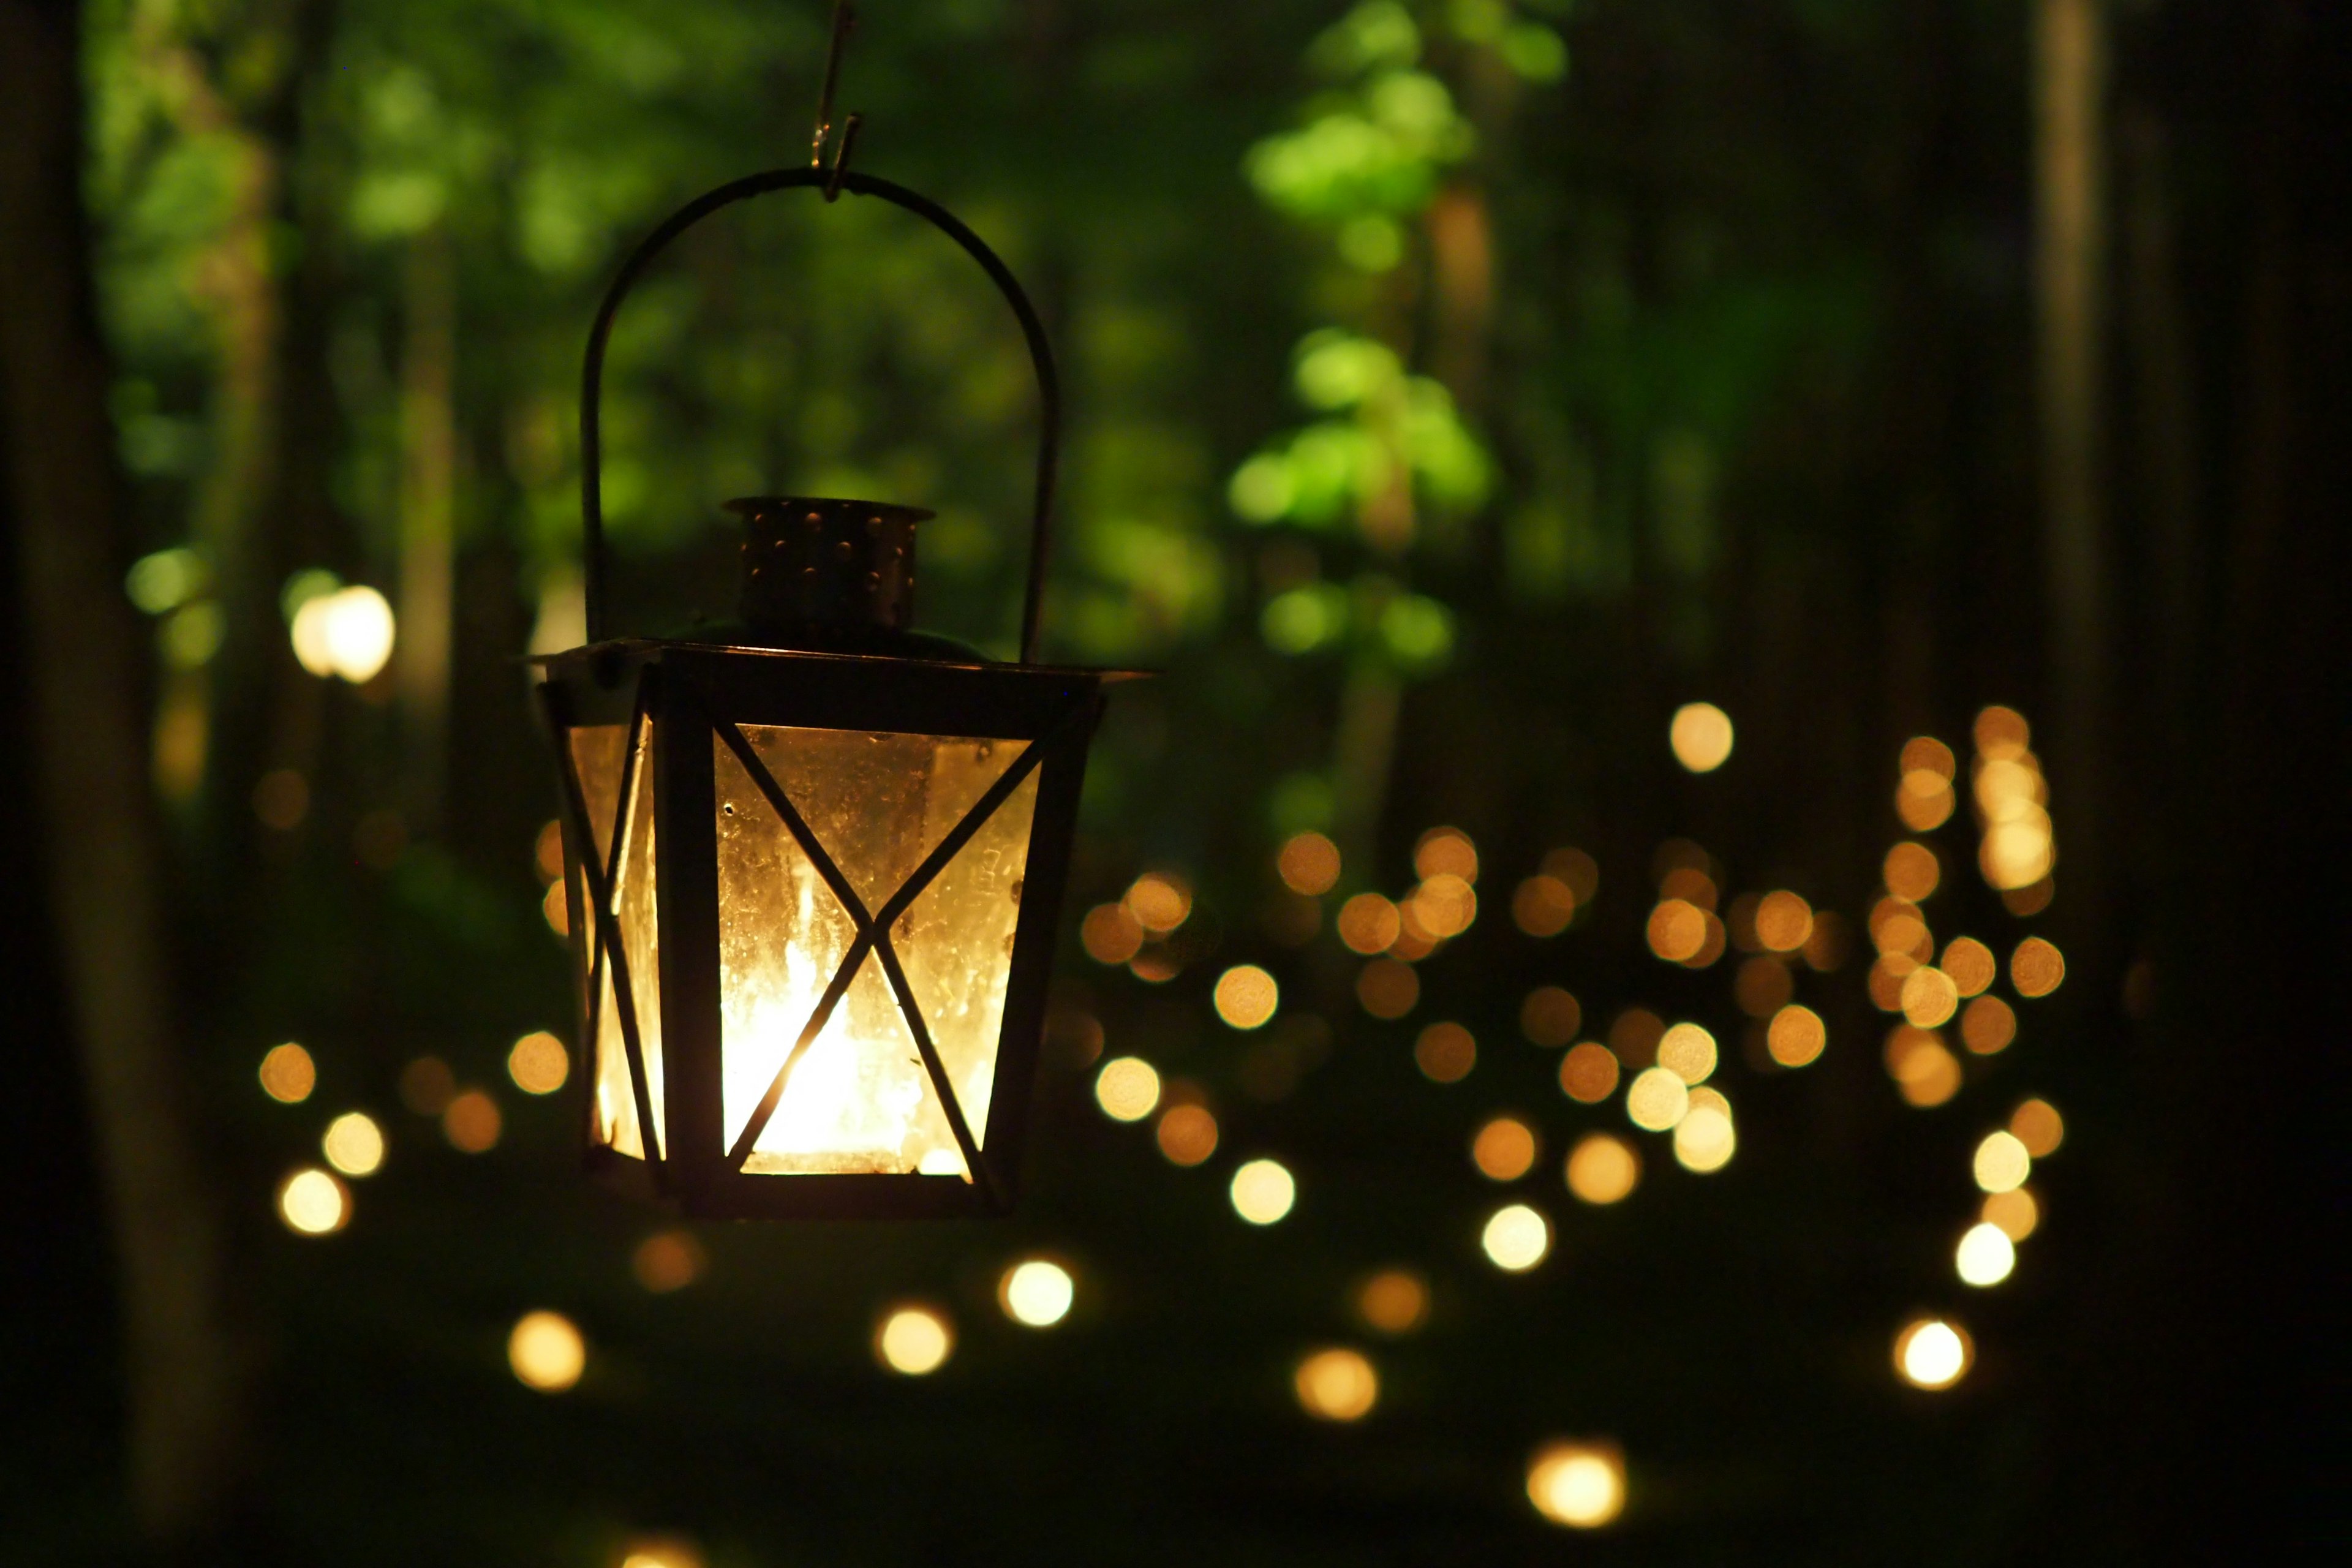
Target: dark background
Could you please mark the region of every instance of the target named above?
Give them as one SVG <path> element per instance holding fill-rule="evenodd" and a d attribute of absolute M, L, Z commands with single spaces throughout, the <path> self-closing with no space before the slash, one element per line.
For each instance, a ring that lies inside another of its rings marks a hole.
<path fill-rule="evenodd" d="M 539 624 L 560 635 L 575 539 L 572 378 L 593 298 L 634 239 L 701 187 L 802 155 L 825 33 L 815 4 L 5 5 L 0 43 L 7 652 L 1 804 L 12 1152 L 1 1558 L 616 1563 L 632 1538 L 682 1533 L 709 1563 L 2201 1560 L 2341 1538 L 2333 1302 L 2342 918 L 2332 903 L 2345 708 L 2337 619 L 2347 267 L 2340 196 L 2343 16 L 2314 5 L 1670 3 L 1379 7 L 874 0 L 850 47 L 842 105 L 866 112 L 856 165 L 936 195 L 999 247 L 1038 295 L 1063 357 L 1072 417 L 1047 654 L 1166 671 L 1118 694 L 1093 763 L 1024 1204 L 997 1224 L 701 1226 L 708 1272 L 673 1296 L 635 1283 L 630 1251 L 666 1221 L 575 1175 L 572 1098 L 516 1094 L 500 1064 L 517 1034 L 571 1027 L 564 950 L 541 922 L 531 844 L 554 799 L 518 656 Z M 926 624 L 1004 648 L 1032 419 L 1017 342 L 955 256 L 894 216 L 792 197 L 683 244 L 616 339 L 608 429 L 622 620 L 646 630 L 726 605 L 730 543 L 714 503 L 750 489 L 883 495 L 941 510 L 924 535 Z M 1858 923 L 1876 894 L 1902 742 L 1967 735 L 1987 703 L 2023 711 L 2051 783 L 2058 897 L 2025 921 L 1981 883 L 1967 808 L 1939 830 L 1936 933 L 2055 940 L 2069 978 L 1944 1106 L 1906 1106 L 1884 1069 L 1861 957 L 1798 983 L 1832 1039 L 1814 1067 L 1771 1072 L 1742 1052 L 1730 971 L 1662 964 L 1643 944 L 1663 840 L 1703 844 L 1726 894 L 1788 886 Z M 1536 984 L 1575 991 L 1591 1035 L 1634 1004 L 1715 1030 L 1741 1141 L 1727 1169 L 1694 1176 L 1649 1138 L 1642 1187 L 1612 1209 L 1569 1198 L 1558 1157 L 1622 1110 L 1568 1102 L 1514 1020 Z M 1480 847 L 1479 923 L 1420 964 L 1422 1002 L 1398 1023 L 1367 1016 L 1331 929 L 1296 946 L 1266 919 L 1276 847 L 1308 826 L 1339 840 L 1348 891 L 1404 889 L 1417 837 L 1444 823 Z M 1974 1142 L 2032 1093 L 2067 1115 L 2014 1276 L 1979 1292 L 1952 1277 Z M 403 617 L 394 670 L 361 689 L 303 674 L 289 654 L 280 585 L 313 567 L 383 587 Z M 1097 1110 L 1066 1021 L 1080 1013 L 1216 1110 L 1219 1152 L 1190 1171 Z M 1372 441 L 1413 475 L 1253 523 L 1228 504 L 1232 475 L 1318 425 Z M 1471 1131 L 1508 1108 L 1544 1137 L 1522 1196 L 1553 1216 L 1559 1245 L 1524 1278 L 1486 1263 Z M 1208 989 L 1239 961 L 1265 963 L 1329 1042 L 1286 1094 L 1257 1092 Z M 334 1112 L 381 1119 L 393 1147 L 339 1236 L 293 1237 L 270 1197 Z M 1087 960 L 1076 919 L 1157 868 L 1198 891 L 1164 985 Z M 1403 437 L 1363 408 L 1303 404 L 1291 356 L 1316 331 L 1387 346 L 1436 411 Z M 1527 1456 L 1561 1435 L 1622 1444 L 1629 1506 L 1604 1532 L 1561 1532 L 1527 1507 Z M 469 1157 L 398 1101 L 402 1065 L 429 1051 L 501 1100 L 504 1139 Z M 1564 937 L 1515 931 L 1509 889 L 1568 844 L 1599 860 L 1601 896 Z M 1298 1355 L 1337 1342 L 1373 1356 L 1381 1402 L 1353 1426 L 1307 1420 L 1289 1393 Z M 507 1371 L 507 1330 L 536 1306 L 572 1316 L 591 1347 L 580 1386 L 545 1397 Z M 126 602 L 131 563 L 183 547 L 206 563 L 213 647 Z M 952 1312 L 957 1352 L 933 1377 L 890 1377 L 868 1350 L 877 1311 L 915 1295 Z M 1978 1363 L 1941 1394 L 1891 1375 L 1891 1336 L 1919 1310 L 1967 1322 Z M 1003 1320 L 995 1275 L 1034 1247 L 1073 1260 L 1078 1308 L 1043 1334 Z M 1392 1262 L 1431 1279 L 1427 1327 L 1385 1342 L 1351 1316 L 1352 1282 Z M 1225 1177 L 1259 1152 L 1299 1173 L 1299 1208 L 1265 1231 L 1234 1219 Z M 1727 765 L 1692 776 L 1664 743 L 1672 711 L 1702 698 L 1738 725 Z M 1472 1027 L 1480 1065 L 1446 1088 L 1414 1071 L 1413 1033 L 1436 1017 Z M 289 1108 L 256 1091 L 260 1053 L 289 1037 L 320 1059 L 319 1095 Z M 2044 207 L 2087 158 L 2095 248 L 2071 263 Z M 2071 76 L 2036 26 L 2088 17 L 2105 73 Z M 249 804 L 271 769 L 304 774 L 310 811 L 280 831 Z M 1282 138 L 1341 122 L 1387 128 L 1360 163 Z M 1401 77 L 1442 89 L 1435 119 L 1382 120 Z M 205 737 L 200 760 L 148 776 L 173 721 Z M 1300 590 L 1328 613 L 1305 639 L 1265 611 Z M 2074 132 L 2036 113 L 2070 93 L 2091 111 Z"/>

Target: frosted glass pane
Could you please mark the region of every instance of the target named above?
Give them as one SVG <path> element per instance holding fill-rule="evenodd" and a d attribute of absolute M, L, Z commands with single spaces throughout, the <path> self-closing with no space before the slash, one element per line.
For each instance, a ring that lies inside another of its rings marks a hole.
<path fill-rule="evenodd" d="M 611 830 L 617 803 L 620 776 L 626 749 L 627 725 L 619 724 L 577 726 L 567 731 L 570 748 L 582 789 L 593 844 L 581 858 L 591 860 L 601 869 L 609 857 Z"/>
<path fill-rule="evenodd" d="M 714 742 L 721 971 L 723 1125 L 730 1147 L 740 1134 L 856 939 L 856 926 L 730 749 Z M 871 911 L 879 909 L 1022 752 L 1024 742 L 744 725 L 745 736 Z M 870 955 L 824 1028 L 801 1058 L 744 1168 L 750 1173 L 915 1172 L 967 1176 L 960 1152 L 881 965 Z M 1033 773 L 892 928 L 892 938 L 976 1140 L 984 1137 L 1017 906 L 1036 797 Z"/>
<path fill-rule="evenodd" d="M 637 1016 L 659 1151 L 664 1102 L 659 997 L 652 721 L 648 721 L 632 804 L 628 852 L 621 871 L 618 919 Z M 593 1140 L 634 1159 L 646 1157 L 609 960 L 602 982 L 593 1056 Z M 599 868 L 608 858 L 626 751 L 626 725 L 581 726 L 571 731 L 572 752 L 579 769 Z M 593 954 L 595 929 L 592 922 L 587 929 Z"/>

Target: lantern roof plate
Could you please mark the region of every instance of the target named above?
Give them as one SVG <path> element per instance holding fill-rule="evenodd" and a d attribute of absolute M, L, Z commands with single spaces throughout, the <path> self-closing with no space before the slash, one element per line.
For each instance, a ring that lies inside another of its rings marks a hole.
<path fill-rule="evenodd" d="M 1040 663 L 1013 663 L 980 658 L 958 659 L 756 646 L 687 637 L 666 638 L 626 637 L 524 658 L 524 664 L 550 670 L 606 657 L 633 661 L 658 657 L 669 648 L 793 661 L 858 666 L 920 665 L 938 668 L 1086 679 L 1105 686 L 1159 678 L 1162 671 Z"/>

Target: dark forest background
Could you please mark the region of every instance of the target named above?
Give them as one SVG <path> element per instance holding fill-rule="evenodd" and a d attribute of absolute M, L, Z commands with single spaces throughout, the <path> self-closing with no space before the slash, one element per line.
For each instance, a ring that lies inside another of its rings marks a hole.
<path fill-rule="evenodd" d="M 656 1535 L 721 1565 L 973 1562 L 2168 1562 L 2339 1538 L 2340 1359 L 2320 1346 L 2338 1199 L 2341 920 L 2323 868 L 2343 794 L 2340 599 L 2347 259 L 2339 194 L 2344 15 L 2295 0 L 871 0 L 849 47 L 841 103 L 865 115 L 854 163 L 939 197 L 1001 250 L 1039 299 L 1062 359 L 1070 421 L 1045 655 L 1165 672 L 1118 693 L 1092 763 L 1025 1202 L 1003 1223 L 695 1226 L 695 1282 L 648 1292 L 631 1258 L 668 1220 L 576 1174 L 574 1099 L 520 1093 L 504 1064 L 519 1035 L 575 1025 L 535 853 L 556 795 L 520 655 L 578 640 L 576 366 L 593 302 L 630 245 L 702 188 L 805 156 L 828 20 L 817 1 L 0 0 L 0 486 L 10 1161 L 0 1558 L 607 1564 Z M 606 426 L 621 625 L 655 632 L 731 601 L 730 496 L 845 493 L 923 505 L 925 624 L 1008 653 L 1034 407 L 1019 342 L 978 272 L 899 213 L 796 194 L 706 226 L 660 266 L 615 336 Z M 1941 858 L 1935 935 L 2056 943 L 2065 984 L 2016 1004 L 2019 1038 L 1923 1106 L 1890 1073 L 1867 931 L 1889 847 L 1912 837 Z M 1621 1109 L 1566 1099 L 1519 1009 L 1540 984 L 1574 993 L 1590 1038 L 1636 1006 L 1713 1030 L 1740 1141 L 1727 1167 L 1696 1174 Z M 1740 895 L 1790 888 L 1848 922 L 1844 961 L 1792 970 L 1829 1048 L 1792 1071 L 1760 1049 L 1738 942 L 1698 967 L 1652 952 L 1664 879 L 1696 869 L 1731 925 Z M 1410 889 L 1416 843 L 1444 825 L 1478 847 L 1477 922 L 1413 963 L 1418 1001 L 1375 1017 L 1332 921 L 1344 896 Z M 2058 853 L 2047 907 L 1980 877 L 1966 761 L 1988 705 L 2031 722 Z M 2030 1095 L 2065 1115 L 2012 1277 L 1973 1290 L 1951 1260 L 1979 1203 L 1969 1152 Z M 338 1235 L 296 1236 L 273 1201 L 334 1113 L 358 1108 L 390 1137 Z M 392 662 L 358 685 L 300 666 L 289 617 L 336 583 L 380 588 L 398 617 Z M 1528 1506 L 1528 1454 L 1563 1436 L 1622 1446 L 1628 1502 L 1606 1531 L 1563 1532 Z M 1139 1055 L 1221 1130 L 1197 1169 L 1097 1109 L 1093 1063 Z M 1082 952 L 1077 921 L 1151 870 L 1192 888 L 1192 918 L 1129 970 Z M 542 1395 L 509 1372 L 507 1332 L 526 1310 L 562 1311 L 589 1346 L 579 1386 Z M 460 1153 L 400 1089 L 423 1055 L 499 1104 L 496 1147 Z M 1291 1392 L 1300 1355 L 1358 1346 L 1382 1380 L 1363 1421 L 1310 1421 Z M 952 1315 L 956 1352 L 929 1378 L 875 1365 L 875 1314 L 909 1297 Z M 1048 1332 L 1003 1320 L 997 1272 L 1035 1250 L 1071 1260 L 1078 1306 Z M 1940 1394 L 1896 1379 L 1888 1346 L 1923 1311 L 1966 1324 L 1977 1363 Z M 1643 1184 L 1608 1208 L 1570 1197 L 1559 1162 L 1593 1127 L 1641 1142 Z M 1924 735 L 1959 753 L 1959 809 L 1916 833 L 1896 814 L 1905 743 Z M 1528 934 L 1514 890 L 1571 847 L 1600 877 L 1564 933 Z M 1556 1248 L 1524 1276 L 1488 1264 L 1479 1226 L 1510 1196 L 1550 1216 Z M 1310 921 L 1275 876 L 1278 847 L 1310 830 L 1338 846 L 1342 879 Z M 1257 1154 L 1298 1173 L 1297 1210 L 1262 1231 L 1235 1218 L 1225 1181 Z M 1380 1267 L 1427 1279 L 1426 1325 L 1383 1340 L 1349 1304 Z M 1220 1023 L 1211 985 L 1244 961 L 1281 980 L 1283 1016 L 1261 1037 Z M 1543 1155 L 1507 1193 L 1469 1160 L 1475 1129 L 1507 1110 L 1537 1129 Z M 1671 715 L 1703 700 L 1732 717 L 1730 760 L 1694 774 L 1668 749 Z M 1420 1030 L 1465 1025 L 1478 1064 L 1453 1084 L 1415 1068 Z M 319 1089 L 291 1106 L 258 1091 L 265 1050 L 305 1044 Z"/>

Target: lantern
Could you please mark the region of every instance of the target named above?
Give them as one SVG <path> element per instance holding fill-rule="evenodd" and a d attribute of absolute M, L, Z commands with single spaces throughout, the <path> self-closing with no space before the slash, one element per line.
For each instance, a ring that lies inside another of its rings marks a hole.
<path fill-rule="evenodd" d="M 572 937 L 584 1005 L 580 1059 L 590 1168 L 626 1187 L 666 1196 L 698 1216 L 941 1215 L 1003 1211 L 1013 1198 L 1087 748 L 1113 672 L 1034 662 L 1059 417 L 1054 363 L 1035 313 L 1005 266 L 962 223 L 911 190 L 837 169 L 771 172 L 721 186 L 679 210 L 630 256 L 593 321 L 586 358 L 581 420 L 589 645 L 545 658 L 541 690 L 561 773 Z M 910 628 L 919 510 L 866 501 L 762 497 L 729 503 L 746 527 L 740 622 L 709 640 L 605 637 L 597 403 L 604 343 L 621 300 L 652 258 L 691 224 L 740 199 L 797 186 L 880 197 L 925 217 L 961 245 L 1000 287 L 1025 335 L 1041 389 L 1042 429 L 1020 663 L 1004 665 Z"/>

